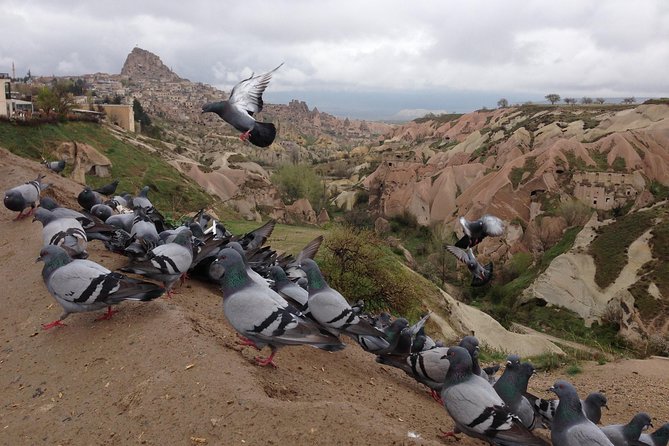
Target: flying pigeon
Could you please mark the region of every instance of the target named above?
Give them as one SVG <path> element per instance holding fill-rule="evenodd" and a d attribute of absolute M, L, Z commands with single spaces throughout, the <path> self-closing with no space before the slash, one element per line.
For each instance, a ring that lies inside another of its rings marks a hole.
<path fill-rule="evenodd" d="M 66 165 L 66 161 L 64 160 L 52 161 L 50 162 L 43 158 L 42 157 L 43 163 L 47 168 L 55 173 L 59 173 L 63 171 Z"/>
<path fill-rule="evenodd" d="M 301 268 L 306 274 L 309 283 L 308 287 L 309 295 L 308 303 L 311 315 L 323 326 L 335 334 L 342 332 L 354 338 L 359 335 L 383 336 L 382 332 L 354 313 L 350 305 L 342 295 L 328 285 L 315 261 L 311 259 L 306 259 L 301 263 Z"/>
<path fill-rule="evenodd" d="M 49 184 L 42 184 L 41 181 L 45 176 L 40 173 L 36 179 L 15 187 L 5 192 L 4 199 L 4 203 L 5 207 L 12 211 L 19 212 L 15 219 L 18 220 L 32 214 L 38 201 L 39 201 L 41 191 L 47 188 Z M 29 207 L 31 208 L 29 212 L 25 214 L 22 212 Z"/>
<path fill-rule="evenodd" d="M 560 402 L 554 415 L 551 431 L 551 440 L 554 446 L 580 446 L 584 445 L 603 446 L 613 446 L 613 444 L 599 427 L 585 417 L 581 405 L 576 389 L 568 382 L 563 380 L 559 380 L 549 389 L 556 394 Z"/>
<path fill-rule="evenodd" d="M 248 78 L 238 83 L 232 90 L 228 100 L 205 104 L 202 108 L 202 112 L 214 112 L 225 121 L 241 132 L 240 138 L 243 142 L 247 140 L 259 147 L 266 147 L 272 144 L 276 135 L 276 128 L 274 124 L 270 123 L 259 122 L 254 119 L 253 115 L 262 111 L 263 107 L 262 95 L 269 83 L 273 73 L 281 67 L 283 63 L 267 73 L 255 76 L 253 74 Z"/>
<path fill-rule="evenodd" d="M 607 403 L 607 399 L 605 395 L 599 392 L 591 392 L 585 399 L 581 401 L 582 408 L 585 416 L 591 421 L 596 424 L 600 424 L 602 412 L 602 407 L 608 408 Z M 550 429 L 554 415 L 559 404 L 559 399 L 552 399 L 548 400 L 539 398 L 536 398 L 533 402 L 536 411 L 541 416 L 543 425 Z"/>
<path fill-rule="evenodd" d="M 43 246 L 52 245 L 61 246 L 71 257 L 84 259 L 88 257 L 86 250 L 87 246 L 87 240 L 86 233 L 77 219 L 69 217 L 58 217 L 51 211 L 40 207 L 35 212 L 33 221 L 40 221 L 43 226 L 42 232 L 43 238 Z"/>
<path fill-rule="evenodd" d="M 513 354 L 508 356 L 505 370 L 493 387 L 497 393 L 502 399 L 511 412 L 519 417 L 524 426 L 532 431 L 537 425 L 539 418 L 533 407 L 532 403 L 523 395 L 527 392 L 529 378 L 534 374 L 534 367 L 529 363 L 521 363 L 518 355 Z"/>
<path fill-rule="evenodd" d="M 103 195 L 110 196 L 114 194 L 120 181 L 119 179 L 114 179 L 111 183 L 107 184 L 95 189 L 93 189 L 93 191 Z"/>
<path fill-rule="evenodd" d="M 54 322 L 43 325 L 43 329 L 66 325 L 61 322 L 71 313 L 93 311 L 108 307 L 108 311 L 101 319 L 108 319 L 112 316 L 111 306 L 125 300 L 147 301 L 159 297 L 165 290 L 161 287 L 153 283 L 129 278 L 119 273 L 113 272 L 94 262 L 87 260 L 73 260 L 63 248 L 53 245 L 44 246 L 37 261 L 44 261 L 42 273 L 43 280 L 48 290 L 63 309 L 61 316 Z"/>
<path fill-rule="evenodd" d="M 472 437 L 480 439 L 494 445 L 535 445 L 548 446 L 547 442 L 535 436 L 520 422 L 519 418 L 512 414 L 487 380 L 473 373 L 471 356 L 464 348 L 458 346 L 449 348 L 446 357 L 450 363 L 441 392 L 441 398 L 448 413 L 455 422 L 456 429 Z"/>
<path fill-rule="evenodd" d="M 171 289 L 183 274 L 187 272 L 191 265 L 193 257 L 192 246 L 192 234 L 190 229 L 185 229 L 178 233 L 173 242 L 157 246 L 146 253 L 146 260 L 132 262 L 120 270 L 142 275 L 163 282 L 169 295 L 171 295 Z"/>
<path fill-rule="evenodd" d="M 477 287 L 485 285 L 490 282 L 493 276 L 493 264 L 491 262 L 484 266 L 479 263 L 470 247 L 465 250 L 452 245 L 447 245 L 446 249 L 466 265 L 472 275 L 472 279 L 471 286 Z"/>
<path fill-rule="evenodd" d="M 503 234 L 504 230 L 504 224 L 502 220 L 494 216 L 486 214 L 479 219 L 472 221 L 468 220 L 463 217 L 459 217 L 459 221 L 463 228 L 464 232 L 464 236 L 455 243 L 455 246 L 461 249 L 471 248 L 477 245 L 487 236 L 499 236 Z"/>
<path fill-rule="evenodd" d="M 647 413 L 641 412 L 633 417 L 631 421 L 626 424 L 621 424 L 609 425 L 601 427 L 602 431 L 615 446 L 629 446 L 637 444 L 640 436 L 647 427 L 652 427 L 651 418 Z"/>
<path fill-rule="evenodd" d="M 225 272 L 220 281 L 223 298 L 223 305 L 225 317 L 234 328 L 248 340 L 247 345 L 253 345 L 259 349 L 269 345 L 271 352 L 267 358 L 256 357 L 257 364 L 263 366 L 270 365 L 277 366 L 272 362 L 278 348 L 287 345 L 307 344 L 329 351 L 336 351 L 345 347 L 337 337 L 324 331 L 316 323 L 306 319 L 294 308 L 269 287 L 257 284 L 248 275 L 241 254 L 231 248 L 224 248 L 219 254 L 217 262 L 221 264 Z"/>
<path fill-rule="evenodd" d="M 664 425 L 659 428 L 651 434 L 642 433 L 639 439 L 640 442 L 650 446 L 667 446 L 669 439 L 669 423 L 665 423 Z"/>

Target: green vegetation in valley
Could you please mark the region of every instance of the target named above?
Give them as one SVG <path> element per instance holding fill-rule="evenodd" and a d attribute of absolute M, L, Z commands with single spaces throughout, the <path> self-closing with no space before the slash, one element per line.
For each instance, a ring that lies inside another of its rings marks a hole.
<path fill-rule="evenodd" d="M 325 203 L 325 193 L 324 184 L 322 179 L 311 166 L 304 164 L 285 164 L 277 169 L 271 176 L 271 181 L 278 189 L 284 203 L 291 204 L 299 199 L 306 198 L 311 204 L 314 209 L 319 209 L 323 207 Z"/>
<path fill-rule="evenodd" d="M 657 213 L 653 211 L 641 211 L 621 216 L 612 223 L 602 227 L 597 230 L 598 235 L 589 246 L 590 253 L 593 257 L 596 265 L 595 282 L 599 287 L 604 288 L 613 283 L 627 263 L 627 250 L 632 242 L 638 238 L 653 225 L 653 220 Z"/>

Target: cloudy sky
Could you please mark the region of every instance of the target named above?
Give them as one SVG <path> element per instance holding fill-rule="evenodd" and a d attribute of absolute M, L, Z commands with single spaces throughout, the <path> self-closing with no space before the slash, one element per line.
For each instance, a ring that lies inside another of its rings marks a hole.
<path fill-rule="evenodd" d="M 669 0 L 424 0 L 406 1 L 384 0 L 267 0 L 191 0 L 178 2 L 159 0 L 76 1 L 72 0 L 0 0 L 3 21 L 0 27 L 0 72 L 10 72 L 14 62 L 17 75 L 74 75 L 99 72 L 119 73 L 128 53 L 136 46 L 157 54 L 179 76 L 228 90 L 245 75 L 267 71 L 284 62 L 265 94 L 266 102 L 285 103 L 294 98 L 305 100 L 310 106 L 339 115 L 374 119 L 410 116 L 428 111 L 464 112 L 484 107 L 494 108 L 502 96 L 511 102 L 540 101 L 550 92 L 566 97 L 646 97 L 669 96 Z"/>

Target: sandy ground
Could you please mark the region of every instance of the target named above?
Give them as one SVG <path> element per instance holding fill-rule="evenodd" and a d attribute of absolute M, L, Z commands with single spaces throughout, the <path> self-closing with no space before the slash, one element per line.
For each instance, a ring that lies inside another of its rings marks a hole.
<path fill-rule="evenodd" d="M 122 303 L 113 319 L 94 323 L 95 313 L 73 314 L 65 322 L 69 325 L 42 332 L 41 325 L 57 318 L 61 310 L 48 293 L 41 278 L 41 264 L 34 263 L 41 246 L 41 224 L 29 220 L 13 221 L 15 214 L 2 207 L 0 211 L 0 264 L 3 304 L 0 319 L 0 444 L 25 445 L 200 445 L 303 445 L 437 445 L 447 443 L 436 437 L 440 430 L 453 427 L 447 412 L 429 397 L 424 388 L 397 370 L 376 364 L 373 357 L 352 344 L 341 352 L 329 353 L 307 347 L 284 348 L 277 357 L 278 370 L 253 365 L 254 349 L 238 346 L 234 333 L 224 318 L 218 289 L 191 280 L 171 299 L 161 299 L 148 303 Z M 626 422 L 639 410 L 650 412 L 656 426 L 669 421 L 669 361 L 661 359 L 619 361 L 602 365 L 583 363 L 583 373 L 570 377 L 582 394 L 599 389 L 607 394 L 611 410 L 604 414 L 605 423 Z M 0 151 L 0 184 L 3 190 L 34 178 L 41 166 Z M 76 206 L 75 196 L 82 187 L 50 174 L 47 180 L 55 183 L 52 193 L 63 203 Z M 99 241 L 90 242 L 91 258 L 113 269 L 124 264 L 123 257 L 105 251 Z M 538 395 L 549 396 L 545 389 L 565 372 L 538 375 L 529 386 Z M 457 445 L 482 444 L 463 437 Z"/>

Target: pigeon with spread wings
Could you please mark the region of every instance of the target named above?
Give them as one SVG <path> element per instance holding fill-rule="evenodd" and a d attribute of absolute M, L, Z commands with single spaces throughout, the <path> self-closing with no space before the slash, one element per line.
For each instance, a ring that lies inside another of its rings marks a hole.
<path fill-rule="evenodd" d="M 213 112 L 241 132 L 240 138 L 243 142 L 247 140 L 258 147 L 266 147 L 272 144 L 276 135 L 276 128 L 273 123 L 259 122 L 252 115 L 261 111 L 263 107 L 262 95 L 269 83 L 273 73 L 281 67 L 283 63 L 267 73 L 255 76 L 253 74 L 248 78 L 238 83 L 232 90 L 228 100 L 204 104 L 202 112 Z"/>

